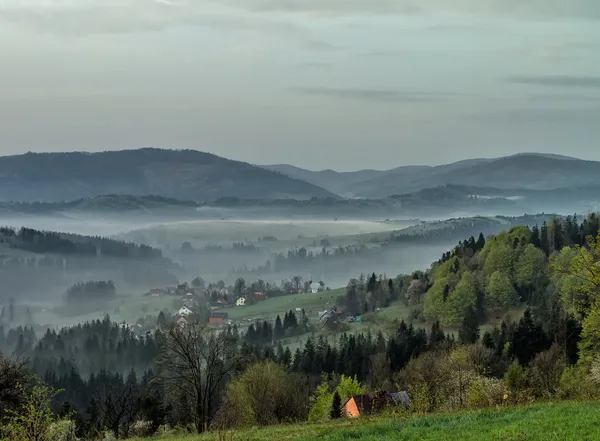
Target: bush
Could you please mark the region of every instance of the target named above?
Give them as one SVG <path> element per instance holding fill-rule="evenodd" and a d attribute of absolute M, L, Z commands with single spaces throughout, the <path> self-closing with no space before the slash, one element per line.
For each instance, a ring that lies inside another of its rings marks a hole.
<path fill-rule="evenodd" d="M 148 421 L 137 420 L 131 427 L 129 433 L 129 437 L 137 437 L 141 438 L 146 437 L 152 435 L 152 422 Z"/>
<path fill-rule="evenodd" d="M 575 399 L 591 400 L 598 399 L 600 396 L 598 386 L 591 377 L 586 367 L 582 365 L 576 365 L 578 366 L 567 367 L 563 372 L 560 379 L 560 384 L 558 390 L 558 396 L 563 399 L 577 400 Z"/>
<path fill-rule="evenodd" d="M 78 439 L 76 436 L 76 425 L 74 421 L 67 419 L 63 419 L 55 422 L 50 425 L 48 433 L 50 439 L 54 441 L 77 441 Z"/>
<path fill-rule="evenodd" d="M 468 393 L 468 403 L 470 408 L 485 408 L 497 406 L 505 404 L 509 398 L 506 385 L 504 381 L 499 379 L 493 378 L 478 377 L 470 385 Z"/>
<path fill-rule="evenodd" d="M 551 398 L 555 394 L 559 386 L 562 373 L 565 368 L 565 364 L 560 347 L 554 344 L 549 350 L 537 354 L 530 364 L 530 379 L 531 385 L 536 396 Z"/>
<path fill-rule="evenodd" d="M 516 359 L 508 368 L 504 376 L 505 383 L 509 391 L 513 393 L 527 389 L 528 381 L 528 377 L 526 372 L 521 366 Z"/>

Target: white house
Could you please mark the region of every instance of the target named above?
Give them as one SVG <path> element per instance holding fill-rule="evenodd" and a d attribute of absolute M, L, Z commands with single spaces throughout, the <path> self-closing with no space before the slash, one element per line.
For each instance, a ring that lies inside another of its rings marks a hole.
<path fill-rule="evenodd" d="M 188 307 L 184 305 L 179 309 L 178 314 L 181 316 L 188 316 L 194 312 Z"/>
<path fill-rule="evenodd" d="M 245 306 L 245 301 L 246 301 L 245 297 L 239 297 L 236 302 L 236 306 Z"/>
<path fill-rule="evenodd" d="M 310 291 L 313 293 L 315 293 L 319 292 L 320 287 L 321 287 L 320 283 L 317 283 L 315 282 L 310 284 Z"/>

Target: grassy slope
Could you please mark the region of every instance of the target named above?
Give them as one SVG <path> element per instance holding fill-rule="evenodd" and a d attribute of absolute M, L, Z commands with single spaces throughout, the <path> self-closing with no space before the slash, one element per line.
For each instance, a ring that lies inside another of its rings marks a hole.
<path fill-rule="evenodd" d="M 600 407 L 600 403 L 582 403 L 569 402 L 553 404 L 540 404 L 532 406 L 419 417 L 363 419 L 354 421 L 341 421 L 333 423 L 289 425 L 247 430 L 236 432 L 231 439 L 249 441 L 283 440 L 290 441 L 315 441 L 320 440 L 341 441 L 359 439 L 365 441 L 503 441 L 590 441 L 600 439 L 600 422 L 597 418 Z M 208 434 L 203 436 L 154 438 L 155 441 L 198 441 L 219 440 L 217 434 Z"/>

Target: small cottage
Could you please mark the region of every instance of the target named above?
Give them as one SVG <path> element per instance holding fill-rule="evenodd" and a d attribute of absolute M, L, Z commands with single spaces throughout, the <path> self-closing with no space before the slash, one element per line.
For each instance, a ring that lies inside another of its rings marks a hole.
<path fill-rule="evenodd" d="M 220 312 L 213 312 L 210 317 L 208 322 L 212 325 L 223 325 L 228 318 L 228 313 Z"/>
<path fill-rule="evenodd" d="M 246 301 L 245 297 L 239 297 L 236 302 L 236 306 L 245 306 Z"/>
<path fill-rule="evenodd" d="M 193 312 L 188 306 L 184 305 L 179 309 L 178 314 L 181 316 L 188 316 L 192 314 Z"/>
<path fill-rule="evenodd" d="M 361 416 L 379 412 L 388 407 L 390 407 L 402 405 L 406 407 L 410 406 L 410 400 L 407 391 L 401 391 L 403 392 L 369 394 L 353 396 L 343 405 L 343 412 L 347 418 L 356 418 Z"/>

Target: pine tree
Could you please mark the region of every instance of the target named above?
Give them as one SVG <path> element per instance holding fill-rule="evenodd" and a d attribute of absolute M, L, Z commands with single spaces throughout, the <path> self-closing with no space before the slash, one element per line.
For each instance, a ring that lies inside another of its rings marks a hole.
<path fill-rule="evenodd" d="M 476 342 L 479 338 L 480 333 L 478 313 L 472 308 L 469 308 L 463 320 L 461 328 L 459 330 L 459 339 L 460 343 L 465 344 L 472 344 Z"/>
<path fill-rule="evenodd" d="M 531 236 L 530 243 L 536 247 L 539 248 L 541 247 L 540 232 L 540 228 L 536 225 L 532 228 L 531 232 Z"/>
<path fill-rule="evenodd" d="M 277 315 L 275 323 L 274 334 L 274 339 L 278 340 L 284 337 L 284 328 L 282 324 L 281 319 L 279 315 Z"/>
<path fill-rule="evenodd" d="M 332 405 L 330 415 L 332 419 L 337 419 L 341 418 L 341 406 L 342 408 L 341 398 L 337 390 L 336 390 L 333 396 L 332 403 Z"/>
<path fill-rule="evenodd" d="M 548 227 L 545 221 L 544 221 L 541 228 L 540 233 L 540 248 L 547 254 L 549 254 L 549 249 L 550 251 L 548 232 Z"/>
<path fill-rule="evenodd" d="M 478 250 L 482 250 L 484 248 L 486 241 L 484 236 L 483 233 L 480 233 L 476 245 Z"/>

